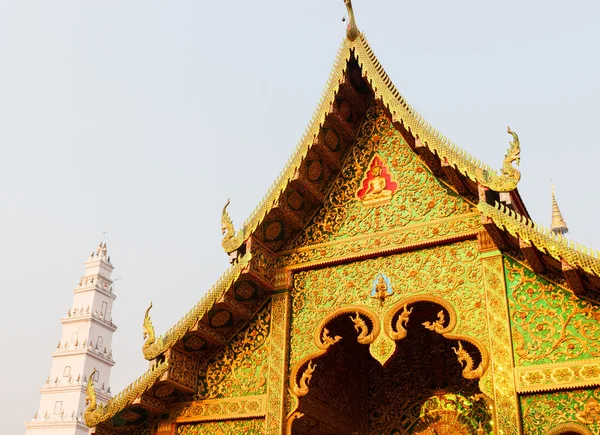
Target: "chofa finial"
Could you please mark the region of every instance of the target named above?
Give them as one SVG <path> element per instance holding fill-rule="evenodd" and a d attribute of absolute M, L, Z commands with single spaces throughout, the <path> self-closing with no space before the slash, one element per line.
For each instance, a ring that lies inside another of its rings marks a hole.
<path fill-rule="evenodd" d="M 227 207 L 231 204 L 229 198 L 223 209 L 222 214 L 221 223 L 223 239 L 222 240 L 222 246 L 225 251 L 230 257 L 230 262 L 234 263 L 237 259 L 237 251 L 244 241 L 241 234 L 236 234 L 236 232 L 232 221 L 227 211 Z"/>
<path fill-rule="evenodd" d="M 346 36 L 350 41 L 354 41 L 358 37 L 359 33 L 358 27 L 357 27 L 355 19 L 351 0 L 344 0 L 347 9 L 348 15 L 348 23 L 346 31 Z"/>

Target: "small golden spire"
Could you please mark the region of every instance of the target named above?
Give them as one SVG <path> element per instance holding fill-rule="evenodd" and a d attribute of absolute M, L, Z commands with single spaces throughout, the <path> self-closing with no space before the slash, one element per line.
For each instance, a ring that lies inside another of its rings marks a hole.
<path fill-rule="evenodd" d="M 357 38 L 360 33 L 356 24 L 351 0 L 344 0 L 348 13 L 348 23 L 346 31 L 346 35 L 349 40 L 353 41 Z"/>
<path fill-rule="evenodd" d="M 556 186 L 552 185 L 552 215 L 551 230 L 556 234 L 562 235 L 568 233 L 568 228 L 558 206 L 555 196 L 555 187 Z"/>

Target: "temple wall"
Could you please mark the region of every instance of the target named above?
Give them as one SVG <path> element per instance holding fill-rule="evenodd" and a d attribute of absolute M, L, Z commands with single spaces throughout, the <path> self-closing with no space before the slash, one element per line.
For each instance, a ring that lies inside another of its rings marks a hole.
<path fill-rule="evenodd" d="M 353 316 L 357 306 L 374 313 L 374 317 L 382 320 L 405 302 L 411 304 L 421 301 L 449 306 L 454 326 L 447 336 L 477 343 L 489 354 L 488 308 L 486 304 L 486 286 L 477 241 L 474 239 L 334 266 L 302 271 L 295 274 L 292 292 L 292 317 L 290 347 L 290 373 L 297 380 L 302 373 L 305 362 L 311 360 L 316 366 L 315 377 L 319 369 L 326 370 L 320 358 L 324 353 L 317 343 L 318 331 L 326 317 Z M 408 355 L 414 355 L 414 361 L 393 362 L 399 367 L 386 371 L 371 367 L 371 391 L 367 393 L 372 404 L 380 401 L 379 405 L 369 407 L 369 433 L 402 433 L 418 429 L 421 408 L 433 394 L 432 379 L 430 374 L 423 378 L 417 367 L 425 362 L 429 365 L 429 350 L 420 348 L 418 338 L 411 340 L 405 339 Z M 487 405 L 475 404 L 469 395 L 477 394 L 479 384 L 487 386 L 487 394 L 493 398 L 493 388 L 490 368 L 481 382 L 454 384 L 459 394 L 448 396 L 447 403 L 458 403 L 464 399 L 473 406 L 473 421 L 486 422 Z M 326 398 L 325 402 L 332 406 L 334 411 L 350 417 L 356 416 L 359 411 L 343 401 L 343 397 L 336 398 L 336 392 L 345 397 L 334 381 L 337 371 L 346 370 L 346 383 L 353 383 L 352 368 L 346 364 L 341 356 L 335 371 L 327 373 L 329 395 L 323 395 L 320 385 L 318 394 Z M 372 296 L 377 279 L 382 273 L 386 278 L 393 293 L 382 302 Z M 446 373 L 461 382 L 461 366 L 457 363 L 455 354 L 450 350 L 450 361 L 444 362 Z M 394 341 L 384 339 L 384 331 L 371 347 L 385 348 L 382 359 L 395 351 Z M 334 344 L 328 352 L 333 352 L 351 337 L 342 337 L 338 344 Z M 396 387 L 390 388 L 396 378 L 403 380 Z M 398 410 L 395 404 L 404 403 L 404 408 Z M 298 428 L 307 424 L 298 419 Z M 363 373 L 364 378 L 370 372 L 368 367 Z M 318 383 L 324 382 L 316 377 Z"/>
<path fill-rule="evenodd" d="M 554 427 L 584 431 L 572 433 L 587 433 L 600 434 L 600 404 L 600 390 L 586 389 L 591 385 L 599 385 L 600 378 L 600 310 L 596 305 L 581 299 L 564 287 L 534 272 L 520 261 L 505 256 L 504 261 L 513 343 L 517 389 L 521 394 L 520 399 L 523 433 L 527 435 L 545 434 Z"/>
<path fill-rule="evenodd" d="M 179 435 L 238 435 L 242 434 L 247 435 L 264 435 L 264 419 L 251 419 L 249 420 L 221 421 L 222 422 L 210 422 L 198 424 L 185 424 L 178 426 L 176 434 Z"/>

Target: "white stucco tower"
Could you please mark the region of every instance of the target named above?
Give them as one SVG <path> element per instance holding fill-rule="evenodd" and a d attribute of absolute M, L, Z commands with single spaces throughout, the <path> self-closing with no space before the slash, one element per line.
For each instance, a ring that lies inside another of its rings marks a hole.
<path fill-rule="evenodd" d="M 33 420 L 25 424 L 27 435 L 86 435 L 90 432 L 83 421 L 83 414 L 86 408 L 85 397 L 88 376 L 96 368 L 99 374 L 94 378 L 98 402 L 105 402 L 110 398 L 109 375 L 114 362 L 111 348 L 112 336 L 117 328 L 112 321 L 112 305 L 116 297 L 113 291 L 111 276 L 113 269 L 107 250 L 106 243 L 101 243 L 85 263 L 85 272 L 74 292 L 73 305 L 61 320 L 62 326 L 62 334 L 55 350 L 52 354 L 52 367 L 46 382 L 40 389 L 41 397 L 40 406 Z"/>

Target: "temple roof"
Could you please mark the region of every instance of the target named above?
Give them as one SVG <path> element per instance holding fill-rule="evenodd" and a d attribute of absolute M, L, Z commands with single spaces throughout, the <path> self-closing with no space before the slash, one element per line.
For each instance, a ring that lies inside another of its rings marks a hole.
<path fill-rule="evenodd" d="M 133 405 L 158 382 L 168 378 L 169 352 L 177 345 L 185 349 L 184 337 L 195 334 L 209 334 L 213 343 L 225 343 L 232 335 L 219 335 L 210 330 L 211 322 L 210 313 L 225 307 L 233 313 L 231 331 L 237 330 L 251 318 L 261 303 L 249 304 L 236 295 L 240 284 L 252 287 L 264 300 L 275 287 L 269 282 L 279 279 L 264 266 L 283 244 L 269 244 L 259 233 L 267 217 L 274 213 L 280 213 L 295 225 L 298 233 L 318 208 L 325 195 L 304 181 L 303 188 L 314 201 L 314 205 L 304 214 L 308 217 L 294 215 L 293 211 L 281 208 L 283 195 L 300 177 L 300 173 L 311 153 L 323 155 L 338 172 L 344 157 L 342 152 L 336 161 L 328 154 L 328 150 L 321 149 L 327 123 L 340 122 L 331 119 L 333 112 L 345 111 L 339 103 L 339 94 L 349 86 L 350 66 L 356 64 L 360 70 L 361 80 L 368 84 L 369 104 L 378 104 L 387 110 L 395 126 L 412 137 L 411 148 L 416 150 L 435 175 L 445 176 L 461 195 L 467 196 L 472 203 L 479 199 L 478 211 L 501 231 L 506 232 L 505 241 L 518 247 L 520 241 L 559 262 L 565 262 L 571 267 L 600 279 L 600 254 L 579 246 L 531 222 L 516 190 L 521 174 L 511 163 L 519 163 L 520 153 L 518 136 L 508 128 L 513 140 L 499 172 L 464 151 L 429 124 L 399 93 L 375 56 L 364 35 L 360 33 L 352 38 L 351 31 L 342 43 L 320 102 L 304 134 L 284 168 L 265 196 L 238 231 L 233 233 L 233 226 L 224 208 L 224 232 L 228 227 L 231 231 L 223 246 L 227 252 L 236 254 L 234 263 L 200 301 L 178 322 L 160 337 L 155 337 L 148 311 L 144 323 L 145 332 L 149 337 L 143 349 L 145 358 L 153 361 L 149 371 L 104 406 L 99 406 L 86 413 L 86 423 L 91 427 L 106 422 L 129 405 Z M 360 123 L 360 118 L 349 115 L 348 122 L 340 127 L 348 142 L 354 141 L 355 131 L 353 125 Z M 510 207 L 497 203 L 494 207 L 494 199 L 500 200 L 498 192 L 507 192 L 512 202 Z M 368 105 L 358 97 L 349 95 L 348 99 L 355 106 Z"/>

